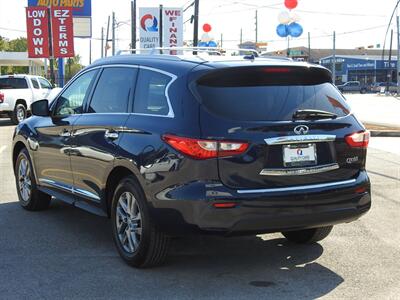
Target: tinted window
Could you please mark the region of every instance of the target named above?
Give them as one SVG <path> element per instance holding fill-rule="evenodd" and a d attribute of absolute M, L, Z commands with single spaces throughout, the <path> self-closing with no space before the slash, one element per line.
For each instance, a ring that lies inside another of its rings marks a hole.
<path fill-rule="evenodd" d="M 344 116 L 348 114 L 350 110 L 344 99 L 334 86 L 329 82 L 318 82 L 317 78 L 307 78 L 307 73 L 302 76 L 295 76 L 292 81 L 290 77 L 286 78 L 281 72 L 275 75 L 280 78 L 279 82 L 272 74 L 271 80 L 267 80 L 270 74 L 258 74 L 254 71 L 255 75 L 248 74 L 246 79 L 240 72 L 238 75 L 239 80 L 235 83 L 233 73 L 220 79 L 213 77 L 211 83 L 206 79 L 202 79 L 198 82 L 196 90 L 203 104 L 211 112 L 220 116 L 236 120 L 265 121 L 292 120 L 293 113 L 300 109 L 311 109 L 322 110 L 334 113 L 340 116 Z M 222 80 L 222 86 L 217 83 Z M 257 83 L 252 86 L 252 82 Z M 259 76 L 265 76 L 261 79 Z"/>
<path fill-rule="evenodd" d="M 106 68 L 104 69 L 98 82 L 89 107 L 89 112 L 94 113 L 123 113 L 128 111 L 128 104 L 134 83 L 136 79 L 137 69 L 133 68 L 121 68 Z"/>
<path fill-rule="evenodd" d="M 44 89 L 52 89 L 52 86 L 46 79 L 38 77 L 40 78 L 38 78 L 40 83 L 40 84 L 43 90 Z"/>
<path fill-rule="evenodd" d="M 28 89 L 28 85 L 26 79 L 22 78 L 0 78 L 0 89 Z"/>
<path fill-rule="evenodd" d="M 31 78 L 31 80 L 32 84 L 35 89 L 40 89 L 40 87 L 38 82 L 36 78 Z"/>
<path fill-rule="evenodd" d="M 57 107 L 55 111 L 55 115 L 66 115 L 77 114 L 82 113 L 82 107 L 85 99 L 87 98 L 90 91 L 90 87 L 97 73 L 97 70 L 93 70 L 85 73 L 80 76 L 69 86 L 66 89 L 57 100 Z"/>
<path fill-rule="evenodd" d="M 168 84 L 171 80 L 171 77 L 164 74 L 148 70 L 140 69 L 139 76 L 136 87 L 136 91 L 134 103 L 134 112 L 137 113 L 149 114 L 158 115 L 168 115 L 169 111 L 168 101 L 166 95 L 166 89 Z"/>

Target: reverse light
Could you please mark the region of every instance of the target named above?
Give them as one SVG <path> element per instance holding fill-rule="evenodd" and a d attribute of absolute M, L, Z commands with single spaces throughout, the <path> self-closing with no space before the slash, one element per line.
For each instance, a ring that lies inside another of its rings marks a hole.
<path fill-rule="evenodd" d="M 4 101 L 4 97 L 5 99 L 4 95 L 5 94 L 0 92 L 0 103 L 3 103 Z"/>
<path fill-rule="evenodd" d="M 245 152 L 248 148 L 249 144 L 240 142 L 227 141 L 209 140 L 195 139 L 170 135 L 165 135 L 161 138 L 172 147 L 186 155 L 199 160 L 212 158 L 232 156 L 241 154 Z"/>
<path fill-rule="evenodd" d="M 345 139 L 346 143 L 351 147 L 359 148 L 363 148 L 365 149 L 367 148 L 369 143 L 370 133 L 369 131 L 364 131 L 362 132 L 357 132 L 346 136 Z"/>

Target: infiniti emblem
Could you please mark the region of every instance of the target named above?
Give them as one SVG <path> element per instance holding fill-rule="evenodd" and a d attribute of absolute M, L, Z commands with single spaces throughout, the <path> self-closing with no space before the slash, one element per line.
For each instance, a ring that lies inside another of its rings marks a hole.
<path fill-rule="evenodd" d="M 308 126 L 304 125 L 299 125 L 294 128 L 294 132 L 298 135 L 306 135 L 309 131 L 309 130 Z"/>

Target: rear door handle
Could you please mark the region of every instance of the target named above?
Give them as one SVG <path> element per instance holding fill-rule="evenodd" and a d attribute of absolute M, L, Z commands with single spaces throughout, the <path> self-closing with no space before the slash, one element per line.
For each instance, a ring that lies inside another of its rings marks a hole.
<path fill-rule="evenodd" d="M 71 137 L 71 132 L 65 129 L 63 130 L 59 133 L 60 138 L 61 137 Z"/>
<path fill-rule="evenodd" d="M 119 133 L 115 131 L 111 130 L 106 130 L 105 134 L 104 135 L 106 139 L 108 139 L 113 140 L 118 139 L 119 135 Z"/>

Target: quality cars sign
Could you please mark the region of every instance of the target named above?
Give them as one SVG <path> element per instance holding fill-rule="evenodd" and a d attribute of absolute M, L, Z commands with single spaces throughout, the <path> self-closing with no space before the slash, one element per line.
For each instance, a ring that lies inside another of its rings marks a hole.
<path fill-rule="evenodd" d="M 159 46 L 159 18 L 160 14 L 159 12 L 159 8 L 145 8 L 143 7 L 139 9 L 139 23 L 140 49 L 151 49 Z"/>

